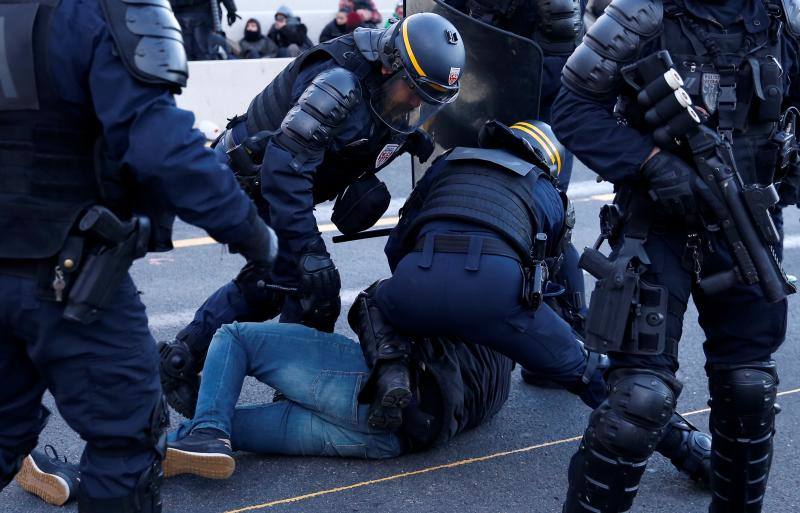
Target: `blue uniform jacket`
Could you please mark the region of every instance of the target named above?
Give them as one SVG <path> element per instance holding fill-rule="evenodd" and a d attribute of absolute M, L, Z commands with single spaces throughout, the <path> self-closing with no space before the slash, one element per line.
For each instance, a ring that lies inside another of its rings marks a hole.
<path fill-rule="evenodd" d="M 326 157 L 343 149 L 347 144 L 364 139 L 374 139 L 378 128 L 365 98 L 348 115 L 331 141 L 325 154 L 307 161 L 297 171 L 290 166 L 294 156 L 273 139 L 269 141 L 264 156 L 261 170 L 262 184 L 262 194 L 269 206 L 269 222 L 278 234 L 283 253 L 299 255 L 311 248 L 325 249 L 313 212 L 314 205 L 331 198 L 319 193 L 320 176 L 324 175 L 332 182 L 338 182 L 341 189 L 359 174 L 348 179 L 344 176 L 360 170 L 338 169 L 326 162 Z M 293 86 L 292 95 L 295 103 L 318 74 L 337 65 L 331 60 L 309 66 L 299 73 Z M 326 191 L 335 195 L 335 191 Z"/>
<path fill-rule="evenodd" d="M 153 200 L 189 223 L 202 227 L 213 237 L 222 243 L 235 243 L 251 237 L 253 233 L 252 219 L 248 219 L 252 203 L 241 190 L 229 169 L 218 162 L 213 153 L 204 146 L 204 139 L 200 132 L 193 129 L 194 115 L 177 107 L 166 86 L 149 85 L 138 81 L 127 71 L 117 53 L 98 2 L 90 0 L 63 0 L 53 15 L 48 45 L 51 76 L 58 95 L 73 106 L 75 120 L 96 117 L 101 124 L 102 134 L 113 158 L 130 168 L 136 181 L 153 195 Z"/>
<path fill-rule="evenodd" d="M 559 140 L 584 163 L 602 177 L 613 183 L 638 179 L 640 168 L 655 146 L 651 135 L 620 124 L 613 114 L 614 100 L 604 102 L 597 99 L 584 97 L 562 87 L 555 101 L 552 111 L 552 127 Z M 787 103 L 800 106 L 800 83 L 797 42 L 785 34 L 783 51 L 784 85 Z M 744 18 L 746 30 L 756 32 L 768 22 L 766 12 L 760 1 L 746 0 Z M 660 49 L 660 42 L 657 38 L 642 49 L 641 55 L 646 56 Z M 698 7 L 689 0 L 685 0 L 687 9 L 700 14 Z M 758 20 L 758 26 L 753 25 L 753 20 Z"/>

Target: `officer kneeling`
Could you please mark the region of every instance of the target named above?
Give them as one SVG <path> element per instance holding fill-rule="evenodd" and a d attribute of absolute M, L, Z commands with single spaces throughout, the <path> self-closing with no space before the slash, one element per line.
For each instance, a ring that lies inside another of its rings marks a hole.
<path fill-rule="evenodd" d="M 364 28 L 309 49 L 282 71 L 251 103 L 245 115 L 234 117 L 214 149 L 235 170 L 237 177 L 259 207 L 259 215 L 277 231 L 282 247 L 274 270 L 247 265 L 234 280 L 217 290 L 198 310 L 193 321 L 176 335 L 176 341 L 161 346 L 161 375 L 168 403 L 181 414 L 192 418 L 197 400 L 198 376 L 212 336 L 223 324 L 239 321 L 264 321 L 280 315 L 281 322 L 301 323 L 331 333 L 341 309 L 339 273 L 326 248 L 314 216 L 314 205 L 337 198 L 337 211 L 347 211 L 347 186 L 376 182 L 375 174 L 404 152 L 411 152 L 426 161 L 433 149 L 430 139 L 420 128 L 425 120 L 455 100 L 460 90 L 459 77 L 464 67 L 465 51 L 461 36 L 450 22 L 431 12 L 410 16 L 384 30 Z M 370 226 L 338 226 L 344 231 L 364 229 Z M 377 218 L 388 208 L 388 197 Z"/>

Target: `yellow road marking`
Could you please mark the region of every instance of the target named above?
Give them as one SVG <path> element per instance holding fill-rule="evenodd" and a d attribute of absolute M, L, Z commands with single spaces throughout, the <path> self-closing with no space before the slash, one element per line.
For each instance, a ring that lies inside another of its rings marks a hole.
<path fill-rule="evenodd" d="M 210 237 L 206 236 L 204 237 L 200 237 L 176 240 L 173 243 L 174 248 L 183 248 L 217 244 L 218 242 Z M 379 219 L 375 224 L 374 227 L 394 226 L 398 223 L 400 217 L 394 216 Z M 321 233 L 335 232 L 339 229 L 333 224 L 322 224 L 317 227 Z"/>
<path fill-rule="evenodd" d="M 269 508 L 281 505 L 294 503 L 322 496 L 351 490 L 442 470 L 463 466 L 554 446 L 579 441 L 583 436 L 576 436 L 511 450 L 498 452 L 482 456 L 464 459 L 449 463 L 424 468 L 351 484 L 301 495 L 237 509 L 229 510 L 223 513 L 240 513 Z M 681 414 L 686 417 L 709 412 L 710 407 Z M 800 393 L 800 388 L 790 390 L 778 393 L 779 397 Z"/>

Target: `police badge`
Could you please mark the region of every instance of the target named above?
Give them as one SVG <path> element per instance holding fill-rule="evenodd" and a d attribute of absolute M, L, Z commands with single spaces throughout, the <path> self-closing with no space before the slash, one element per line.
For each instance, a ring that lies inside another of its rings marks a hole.
<path fill-rule="evenodd" d="M 720 75 L 717 73 L 708 73 L 704 72 L 702 75 L 702 90 L 701 88 L 703 102 L 709 114 L 713 114 L 717 108 L 720 89 L 719 87 L 720 81 Z"/>
<path fill-rule="evenodd" d="M 375 166 L 376 170 L 382 167 L 394 154 L 398 150 L 400 146 L 399 144 L 386 144 L 383 148 L 379 153 L 377 157 L 375 162 Z"/>

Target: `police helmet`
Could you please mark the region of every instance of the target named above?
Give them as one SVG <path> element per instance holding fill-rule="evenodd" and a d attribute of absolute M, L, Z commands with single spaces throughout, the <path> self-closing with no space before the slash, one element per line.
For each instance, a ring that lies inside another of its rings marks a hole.
<path fill-rule="evenodd" d="M 566 150 L 556 137 L 549 124 L 538 120 L 527 120 L 517 122 L 509 127 L 514 134 L 528 142 L 531 146 L 543 156 L 550 169 L 552 176 L 557 176 L 561 172 L 564 163 Z"/>
<path fill-rule="evenodd" d="M 557 139 L 549 125 L 541 121 L 535 120 L 520 121 L 508 126 L 496 120 L 489 120 L 484 125 L 479 134 L 479 145 L 485 148 L 500 147 L 510 150 L 521 157 L 526 158 L 549 172 L 551 176 L 556 177 L 561 171 L 565 157 L 565 149 Z"/>
<path fill-rule="evenodd" d="M 458 30 L 446 19 L 436 13 L 418 13 L 405 18 L 387 28 L 380 37 L 378 45 L 381 63 L 389 75 L 376 90 L 371 93 L 370 104 L 376 115 L 391 128 L 404 133 L 411 133 L 442 108 L 455 100 L 459 93 L 460 79 L 465 63 L 465 48 Z"/>

